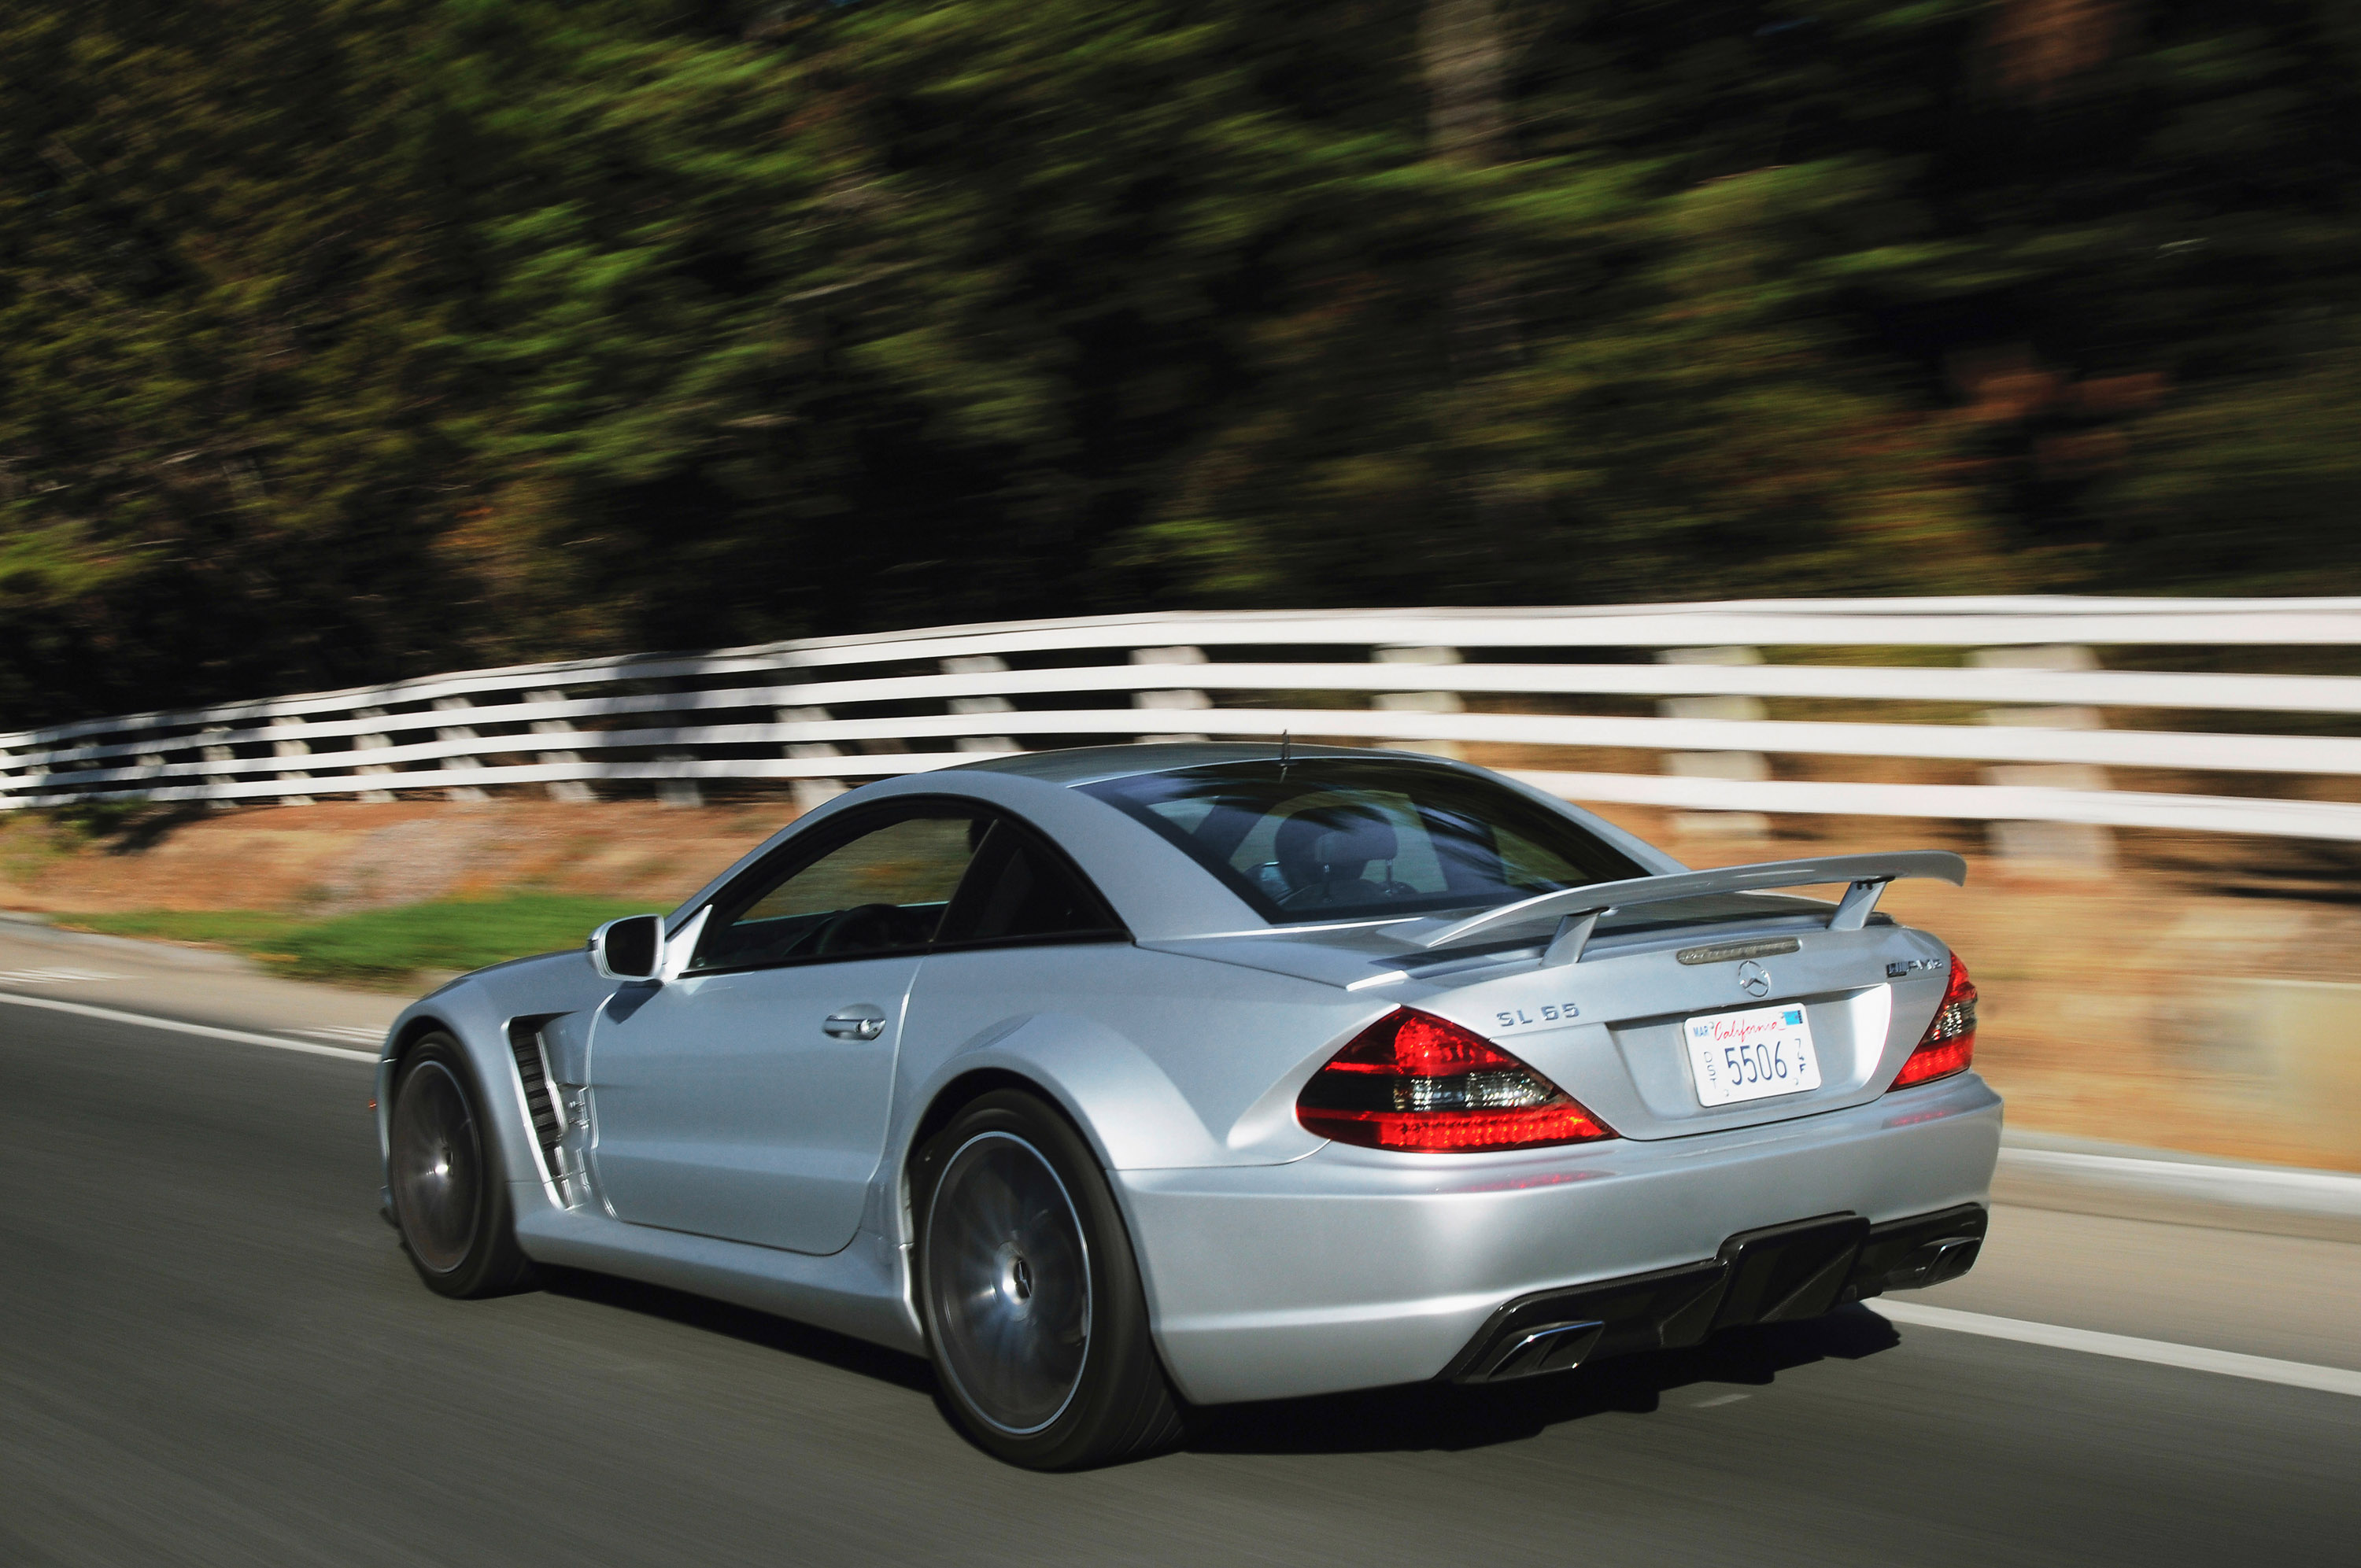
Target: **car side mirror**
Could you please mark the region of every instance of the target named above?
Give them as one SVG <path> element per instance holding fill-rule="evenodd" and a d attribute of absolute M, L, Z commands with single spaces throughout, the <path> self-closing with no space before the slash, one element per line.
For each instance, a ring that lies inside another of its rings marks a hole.
<path fill-rule="evenodd" d="M 626 981 L 648 981 L 661 978 L 665 943 L 663 916 L 651 914 L 622 917 L 602 925 L 591 933 L 588 942 L 589 956 L 598 973 L 604 979 Z"/>

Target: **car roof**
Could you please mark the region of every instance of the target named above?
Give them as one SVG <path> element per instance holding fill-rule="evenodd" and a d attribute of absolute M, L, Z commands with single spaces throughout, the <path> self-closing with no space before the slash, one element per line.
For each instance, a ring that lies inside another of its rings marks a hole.
<path fill-rule="evenodd" d="M 799 817 L 754 847 L 674 912 L 675 928 L 729 883 L 796 835 L 843 812 L 901 797 L 950 795 L 971 797 L 1022 816 L 1071 853 L 1141 941 L 1266 928 L 1268 923 L 1192 857 L 1127 813 L 1073 786 L 1128 777 L 1227 763 L 1276 762 L 1281 749 L 1273 742 L 1184 741 L 1101 746 L 1011 755 L 878 780 L 844 794 Z M 1488 777 L 1577 820 L 1653 871 L 1680 871 L 1682 865 L 1622 828 L 1532 786 L 1454 760 L 1407 751 L 1290 744 L 1290 760 L 1339 759 L 1384 760 Z"/>
<path fill-rule="evenodd" d="M 1178 741 L 1096 746 L 1016 754 L 956 765 L 941 773 L 984 772 L 1011 773 L 1060 784 L 1076 785 L 1130 776 L 1227 763 L 1279 761 L 1281 747 L 1276 742 Z M 1397 751 L 1290 743 L 1287 751 L 1291 762 L 1323 758 L 1378 758 L 1452 766 L 1448 761 L 1431 754 Z"/>

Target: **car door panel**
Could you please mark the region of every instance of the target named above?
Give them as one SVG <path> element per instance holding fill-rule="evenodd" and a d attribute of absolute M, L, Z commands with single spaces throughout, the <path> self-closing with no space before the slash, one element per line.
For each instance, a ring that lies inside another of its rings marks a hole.
<path fill-rule="evenodd" d="M 920 959 L 904 955 L 686 977 L 659 989 L 622 1017 L 610 1007 L 598 1020 L 593 1046 L 597 1124 L 593 1159 L 603 1195 L 616 1216 L 626 1221 L 810 1253 L 836 1252 L 852 1238 L 882 1152 L 903 1014 Z M 885 1025 L 873 1039 L 831 1035 L 826 1020 L 851 1008 L 875 1008 Z"/>
<path fill-rule="evenodd" d="M 833 823 L 809 844 L 794 840 L 717 894 L 695 937 L 696 951 L 675 980 L 622 987 L 601 1011 L 592 1039 L 593 1168 L 602 1198 L 620 1220 L 808 1253 L 830 1254 L 852 1240 L 883 1152 L 904 1012 L 920 962 L 987 826 L 972 806 L 916 802 Z"/>

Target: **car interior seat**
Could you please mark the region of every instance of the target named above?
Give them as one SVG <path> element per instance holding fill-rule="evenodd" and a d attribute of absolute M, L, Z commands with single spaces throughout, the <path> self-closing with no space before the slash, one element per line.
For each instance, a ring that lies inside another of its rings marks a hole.
<path fill-rule="evenodd" d="M 1275 838 L 1274 855 L 1289 892 L 1279 901 L 1288 907 L 1346 905 L 1387 897 L 1394 885 L 1389 868 L 1400 850 L 1395 828 L 1381 815 L 1365 806 L 1328 806 L 1303 809 L 1280 826 Z M 1373 863 L 1388 868 L 1376 882 L 1366 875 Z"/>

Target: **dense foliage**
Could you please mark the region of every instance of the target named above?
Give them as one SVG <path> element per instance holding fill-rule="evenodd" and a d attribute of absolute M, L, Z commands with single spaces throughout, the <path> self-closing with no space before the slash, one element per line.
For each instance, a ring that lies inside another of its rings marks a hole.
<path fill-rule="evenodd" d="M 2361 10 L 2327 0 L 20 0 L 0 28 L 0 724 L 378 678 L 478 662 L 1137 606 L 1477 602 L 2018 588 L 2350 591 L 2360 587 Z"/>

